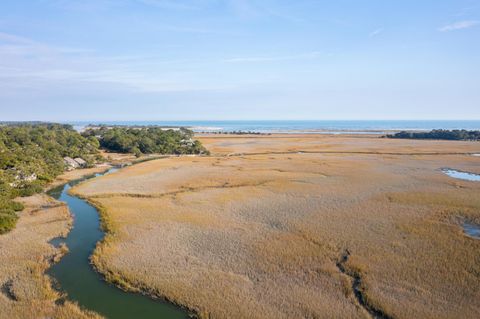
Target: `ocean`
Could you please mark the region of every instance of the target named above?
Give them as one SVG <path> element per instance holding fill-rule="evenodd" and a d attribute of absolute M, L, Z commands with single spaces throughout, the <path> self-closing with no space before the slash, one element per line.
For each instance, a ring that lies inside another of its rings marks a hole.
<path fill-rule="evenodd" d="M 90 124 L 97 125 L 101 124 L 112 125 L 139 126 L 147 126 L 151 125 L 173 127 L 187 127 L 196 132 L 229 132 L 240 131 L 244 132 L 248 131 L 260 133 L 314 133 L 337 134 L 353 133 L 356 134 L 382 134 L 393 131 L 400 131 L 404 130 L 415 131 L 428 131 L 434 129 L 446 129 L 451 130 L 455 129 L 480 130 L 480 120 L 382 120 L 364 120 L 360 121 L 336 120 L 281 121 L 268 120 L 250 121 L 245 121 L 240 121 L 110 121 L 70 122 L 75 128 L 80 130 Z"/>

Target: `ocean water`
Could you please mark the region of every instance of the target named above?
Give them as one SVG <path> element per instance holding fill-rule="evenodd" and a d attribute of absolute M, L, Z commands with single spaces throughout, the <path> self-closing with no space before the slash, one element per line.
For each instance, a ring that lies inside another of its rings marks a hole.
<path fill-rule="evenodd" d="M 220 132 L 249 131 L 261 133 L 332 133 L 336 134 L 349 133 L 365 134 L 370 133 L 382 134 L 392 131 L 411 130 L 420 131 L 436 129 L 446 129 L 451 130 L 455 129 L 480 130 L 480 120 L 464 121 L 392 121 L 388 120 L 362 121 L 321 120 L 303 121 L 269 121 L 264 120 L 260 121 L 107 121 L 73 122 L 68 123 L 80 129 L 90 124 L 96 124 L 138 126 L 155 125 L 160 126 L 183 127 L 187 127 L 197 132 Z"/>

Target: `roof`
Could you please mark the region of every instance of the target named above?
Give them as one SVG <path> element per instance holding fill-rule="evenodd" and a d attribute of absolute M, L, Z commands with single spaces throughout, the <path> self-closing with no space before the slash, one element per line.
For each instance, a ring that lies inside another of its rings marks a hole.
<path fill-rule="evenodd" d="M 69 157 L 64 157 L 64 162 L 68 165 L 74 167 L 78 167 L 79 164 L 73 159 Z"/>
<path fill-rule="evenodd" d="M 84 165 L 88 163 L 83 159 L 78 157 L 79 158 L 75 158 L 74 161 L 78 163 L 80 165 Z"/>

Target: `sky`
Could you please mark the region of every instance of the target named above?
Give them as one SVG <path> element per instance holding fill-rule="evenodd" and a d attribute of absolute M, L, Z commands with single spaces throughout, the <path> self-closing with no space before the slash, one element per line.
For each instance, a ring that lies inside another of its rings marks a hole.
<path fill-rule="evenodd" d="M 233 120 L 272 119 L 285 120 L 384 119 L 480 119 L 480 0 L 222 0 L 0 0 L 0 121 L 17 120 L 69 121 L 108 120 Z"/>

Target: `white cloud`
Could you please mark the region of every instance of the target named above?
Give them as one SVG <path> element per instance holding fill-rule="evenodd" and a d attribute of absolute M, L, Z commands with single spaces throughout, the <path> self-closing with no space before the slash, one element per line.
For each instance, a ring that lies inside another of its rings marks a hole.
<path fill-rule="evenodd" d="M 475 20 L 464 20 L 466 21 L 461 21 L 450 24 L 442 27 L 438 29 L 438 30 L 442 32 L 446 32 L 464 29 L 467 29 L 475 26 L 479 24 L 480 22 Z"/>
<path fill-rule="evenodd" d="M 373 31 L 369 34 L 369 37 L 375 37 L 379 35 L 383 32 L 383 28 L 379 28 Z"/>

